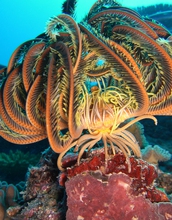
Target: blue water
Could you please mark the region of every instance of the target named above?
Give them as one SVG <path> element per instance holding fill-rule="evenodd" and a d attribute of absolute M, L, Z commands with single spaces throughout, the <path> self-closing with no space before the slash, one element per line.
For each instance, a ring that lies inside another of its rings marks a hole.
<path fill-rule="evenodd" d="M 61 5 L 64 0 L 31 0 L 27 1 L 19 0 L 0 0 L 0 6 L 1 10 L 0 17 L 0 64 L 7 65 L 10 57 L 12 53 L 15 49 L 18 46 L 22 43 L 30 39 L 34 38 L 45 30 L 45 26 L 48 19 L 52 16 L 57 15 L 61 13 Z M 123 5 L 129 7 L 145 6 L 150 5 L 162 3 L 172 3 L 171 0 L 147 0 L 143 1 L 133 0 L 127 1 L 129 0 L 118 0 Z M 89 10 L 92 5 L 96 0 L 78 0 L 77 9 L 77 16 L 78 22 L 83 17 L 84 17 Z"/>

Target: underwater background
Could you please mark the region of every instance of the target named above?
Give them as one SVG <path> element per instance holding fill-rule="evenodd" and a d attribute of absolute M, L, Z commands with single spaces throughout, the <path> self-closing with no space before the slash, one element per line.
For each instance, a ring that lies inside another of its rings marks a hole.
<path fill-rule="evenodd" d="M 61 7 L 63 0 L 51 0 L 47 1 L 33 0 L 26 1 L 18 0 L 10 1 L 12 0 L 0 0 L 0 6 L 1 10 L 0 19 L 0 64 L 7 65 L 10 57 L 12 53 L 16 48 L 17 46 L 26 41 L 35 37 L 44 31 L 46 23 L 50 17 L 57 15 L 61 13 Z M 122 4 L 123 6 L 135 8 L 136 7 L 154 5 L 162 3 L 165 4 L 170 4 L 172 0 L 148 0 L 142 1 L 134 0 L 130 1 L 126 0 L 119 0 L 118 2 Z M 91 0 L 83 1 L 85 0 L 80 0 L 77 4 L 76 12 L 77 16 L 77 21 L 80 21 L 87 13 L 95 1 L 96 0 Z"/>
<path fill-rule="evenodd" d="M 11 55 L 16 48 L 22 43 L 35 37 L 44 32 L 46 23 L 50 17 L 61 14 L 61 6 L 64 1 L 62 0 L 51 0 L 47 1 L 31 0 L 27 1 L 19 0 L 0 0 L 0 6 L 1 10 L 0 19 L 0 65 L 7 66 Z M 42 154 L 47 148 L 49 144 L 47 139 L 34 144 L 22 145 L 18 145 L 12 144 L 0 137 L 0 182 L 5 181 L 11 184 L 17 184 L 23 180 L 23 185 L 18 186 L 19 192 L 23 188 L 27 177 L 27 173 L 28 169 L 37 164 Z M 157 116 L 158 124 L 156 127 L 153 122 L 145 119 L 140 124 L 140 129 L 144 137 L 141 141 L 144 149 L 147 145 L 153 146 L 157 146 L 162 149 L 156 149 L 160 151 L 168 158 L 168 161 L 159 160 L 159 168 L 164 172 L 172 174 L 172 157 L 169 158 L 169 155 L 172 155 L 172 116 Z M 152 18 L 158 20 L 162 23 L 172 32 L 172 4 L 171 0 L 161 1 L 163 0 L 147 0 L 143 1 L 133 0 L 130 1 L 126 0 L 119 0 L 118 2 L 127 7 L 135 9 L 137 8 L 138 12 L 143 15 L 148 15 Z M 93 4 L 96 0 L 86 0 L 88 1 L 79 0 L 77 4 L 76 13 L 76 20 L 79 21 L 86 15 Z M 168 193 L 172 195 L 172 187 L 168 185 Z M 170 176 L 167 181 L 172 182 L 172 177 Z"/>

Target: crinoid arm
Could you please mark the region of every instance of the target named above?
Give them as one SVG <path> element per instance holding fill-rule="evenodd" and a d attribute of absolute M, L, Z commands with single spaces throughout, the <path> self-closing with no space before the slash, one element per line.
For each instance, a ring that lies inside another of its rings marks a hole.
<path fill-rule="evenodd" d="M 67 111 L 68 113 L 68 108 L 69 96 L 66 92 L 66 89 L 70 89 L 69 80 L 70 82 L 69 77 L 72 71 L 72 67 L 71 60 L 69 55 L 69 51 L 65 44 L 62 43 L 62 42 L 58 42 L 60 43 L 57 43 L 55 49 L 52 50 L 48 72 L 47 88 L 46 103 L 47 103 L 46 108 L 46 125 L 47 133 L 49 140 L 51 146 L 54 151 L 58 153 L 62 152 L 66 148 L 67 148 L 72 141 L 73 140 L 68 129 L 67 130 L 68 127 L 66 122 L 63 123 L 63 118 L 61 117 L 60 110 L 64 106 L 59 106 L 60 102 L 60 94 L 63 93 L 64 97 L 63 104 L 66 104 L 67 109 L 65 109 L 66 113 L 66 117 L 68 118 Z M 64 134 L 63 132 L 64 128 L 66 123 L 66 130 Z M 63 69 L 61 73 L 61 65 L 63 65 Z"/>

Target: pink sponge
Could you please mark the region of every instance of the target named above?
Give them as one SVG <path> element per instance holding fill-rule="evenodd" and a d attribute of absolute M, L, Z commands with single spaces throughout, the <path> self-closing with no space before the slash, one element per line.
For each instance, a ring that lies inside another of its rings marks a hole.
<path fill-rule="evenodd" d="M 66 182 L 66 188 L 68 200 L 67 201 L 68 209 L 66 219 L 69 220 L 83 219 L 86 220 L 131 220 L 159 220 L 172 219 L 172 204 L 168 202 L 164 203 L 153 203 L 148 199 L 145 198 L 144 195 L 139 195 L 137 196 L 133 194 L 134 190 L 131 183 L 132 183 L 131 178 L 127 175 L 123 173 L 108 175 L 108 178 L 104 181 L 99 179 L 92 174 L 86 173 L 88 174 L 80 174 L 72 178 Z"/>
<path fill-rule="evenodd" d="M 158 175 L 156 171 L 155 167 L 142 160 L 132 157 L 130 158 L 131 170 L 128 170 L 128 164 L 124 155 L 119 153 L 109 159 L 105 163 L 104 153 L 100 152 L 90 154 L 92 155 L 88 158 L 82 160 L 81 164 L 66 168 L 66 177 L 63 182 L 65 182 L 67 197 L 67 204 L 68 208 L 66 218 L 68 220 L 143 220 L 172 220 L 172 203 L 170 203 L 167 195 L 155 187 L 154 182 Z"/>

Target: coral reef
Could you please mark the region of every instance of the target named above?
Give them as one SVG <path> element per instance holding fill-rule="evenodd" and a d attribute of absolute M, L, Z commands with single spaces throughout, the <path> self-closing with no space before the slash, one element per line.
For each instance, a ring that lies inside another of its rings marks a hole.
<path fill-rule="evenodd" d="M 40 161 L 39 166 L 30 168 L 28 174 L 25 192 L 24 190 L 23 195 L 23 203 L 17 211 L 15 207 L 13 209 L 12 207 L 7 210 L 7 212 L 12 218 L 17 220 L 21 219 L 30 220 L 30 219 L 35 220 L 65 220 L 66 204 L 66 199 L 64 190 L 58 183 L 57 176 L 59 175 L 59 171 L 56 166 L 56 162 L 57 156 L 49 149 L 45 152 L 44 152 Z"/>
<path fill-rule="evenodd" d="M 139 7 L 135 9 L 140 13 L 138 14 L 140 14 L 144 16 L 158 21 L 162 24 L 172 32 L 172 15 L 171 17 L 172 11 L 172 4 L 166 4 L 162 3 L 164 4 L 154 4 L 154 5 Z"/>
<path fill-rule="evenodd" d="M 60 172 L 56 166 L 57 156 L 49 147 L 42 155 L 39 166 L 30 168 L 27 177 L 26 187 L 23 193 L 23 201 L 19 204 L 17 200 L 12 207 L 7 206 L 7 211 L 1 203 L 0 210 L 1 215 L 5 214 L 7 219 L 20 220 L 20 219 L 31 220 L 58 220 L 70 220 L 83 219 L 87 220 L 94 219 L 100 219 L 131 220 L 136 219 L 147 220 L 149 215 L 149 220 L 169 220 L 171 215 L 172 205 L 166 193 L 156 188 L 165 187 L 162 177 L 158 179 L 158 173 L 154 166 L 141 159 L 136 159 L 130 156 L 130 161 L 131 169 L 128 168 L 129 164 L 126 160 L 126 157 L 121 153 L 116 154 L 115 156 L 111 155 L 109 159 L 105 162 L 105 155 L 102 148 L 98 148 L 84 154 L 80 164 L 76 164 L 78 155 L 73 153 L 68 154 L 62 159 L 62 164 L 65 169 L 65 172 Z M 4 197 L 2 195 L 0 199 L 4 201 Z M 168 176 L 167 182 L 172 177 Z M 24 187 L 20 183 L 19 188 Z M 7 185 L 2 183 L 2 187 Z M 12 196 L 12 201 L 14 201 L 14 196 Z M 168 187 L 170 190 L 170 181 Z M 168 193 L 172 193 L 169 189 Z"/>
<path fill-rule="evenodd" d="M 172 194 L 172 174 L 170 173 L 166 173 L 160 172 L 162 173 L 159 173 L 157 180 L 156 178 L 157 187 L 161 188 L 168 194 Z"/>
<path fill-rule="evenodd" d="M 128 164 L 126 163 L 126 159 L 122 154 L 118 154 L 110 159 L 105 164 L 103 161 L 104 153 L 97 153 L 90 155 L 90 159 L 83 159 L 81 164 L 66 169 L 68 179 L 65 183 L 67 196 L 67 202 L 68 208 L 66 218 L 72 220 L 79 219 L 83 219 L 87 220 L 92 219 L 113 219 L 118 220 L 125 219 L 130 220 L 134 219 L 151 220 L 163 220 L 172 218 L 172 206 L 166 194 L 155 188 L 154 181 L 158 176 L 154 166 L 150 165 L 142 160 L 130 158 L 132 168 L 130 174 L 128 171 Z"/>
<path fill-rule="evenodd" d="M 62 158 L 71 148 L 78 152 L 78 163 L 85 150 L 89 150 L 97 144 L 103 143 L 105 154 L 107 160 L 110 148 L 114 154 L 118 153 L 118 147 L 128 159 L 131 155 L 141 156 L 140 147 L 132 133 L 127 130 L 131 125 L 143 119 L 152 119 L 157 125 L 156 115 L 171 115 L 172 73 L 171 32 L 155 21 L 143 18 L 136 12 L 131 9 L 127 9 L 114 0 L 103 0 L 95 2 L 88 13 L 82 21 L 77 23 L 74 17 L 75 1 L 67 1 L 68 4 L 63 4 L 63 10 L 67 9 L 71 16 L 66 13 L 50 18 L 47 24 L 45 33 L 20 45 L 14 52 L 10 59 L 8 66 L 5 71 L 5 80 L 0 89 L 0 135 L 7 140 L 17 144 L 26 144 L 36 142 L 48 138 L 51 148 L 57 153 L 61 154 L 58 164 L 59 169 L 63 170 L 61 163 Z"/>
<path fill-rule="evenodd" d="M 25 168 L 29 166 L 30 165 L 37 165 L 35 164 L 39 161 L 41 154 L 33 154 L 29 152 L 23 152 L 19 150 L 14 150 L 16 151 L 10 150 L 9 149 L 9 153 L 0 153 L 0 163 L 2 168 L 4 169 L 8 167 L 11 169 L 14 167 L 20 166 L 20 168 L 24 167 Z"/>
<path fill-rule="evenodd" d="M 172 55 L 171 32 L 153 19 L 143 18 L 136 12 L 122 6 L 114 0 L 97 0 L 85 18 L 78 24 L 74 19 L 75 0 L 67 1 L 63 5 L 64 13 L 50 19 L 46 28 L 46 32 L 33 39 L 22 44 L 16 49 L 11 57 L 7 68 L 1 70 L 2 85 L 0 82 L 0 136 L 9 141 L 16 144 L 28 144 L 48 138 L 51 149 L 44 151 L 38 165 L 30 168 L 27 177 L 26 189 L 24 190 L 22 204 L 15 201 L 17 191 L 13 185 L 3 186 L 0 192 L 0 220 L 5 218 L 31 220 L 76 220 L 104 219 L 127 220 L 167 220 L 172 219 L 172 205 L 167 194 L 156 187 L 156 185 L 166 187 L 166 191 L 170 193 L 170 186 L 164 185 L 165 177 L 159 179 L 157 184 L 158 173 L 156 167 L 141 159 L 135 159 L 141 157 L 140 147 L 145 145 L 146 140 L 142 138 L 142 129 L 134 124 L 143 119 L 151 119 L 157 124 L 156 115 L 172 115 Z M 158 146 L 148 147 L 143 152 L 143 159 L 155 164 L 168 159 L 172 156 Z M 24 155 L 18 151 L 16 155 L 11 151 L 10 155 L 1 152 L 1 162 L 4 167 L 11 161 L 14 165 L 28 164 L 31 158 L 29 154 Z"/>
<path fill-rule="evenodd" d="M 172 156 L 172 130 L 170 129 L 168 129 L 172 127 L 172 118 L 168 116 L 160 117 L 161 116 L 157 117 L 158 121 L 158 125 L 156 126 L 153 125 L 153 123 L 149 123 L 148 121 L 142 121 L 142 123 L 144 126 L 144 133 L 149 143 L 149 145 L 153 145 L 151 146 L 157 145 L 159 146 L 170 153 Z M 163 171 L 168 173 L 172 172 L 172 157 L 170 160 L 163 162 L 159 162 L 159 168 Z"/>
<path fill-rule="evenodd" d="M 154 126 L 154 124 L 147 120 L 143 120 L 142 123 L 144 126 L 144 134 L 146 137 L 149 143 L 149 144 L 153 145 L 157 145 L 157 144 L 166 150 L 168 150 L 172 155 L 172 137 L 171 139 L 172 134 L 172 130 L 170 129 L 168 129 L 172 127 L 172 117 L 168 116 L 157 116 L 158 123 L 157 126 Z"/>

